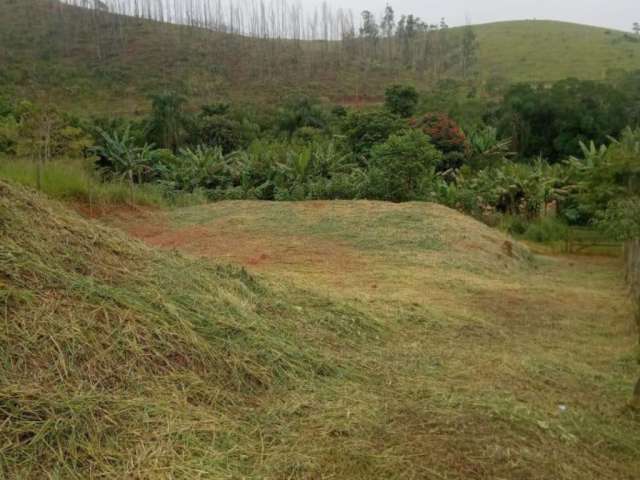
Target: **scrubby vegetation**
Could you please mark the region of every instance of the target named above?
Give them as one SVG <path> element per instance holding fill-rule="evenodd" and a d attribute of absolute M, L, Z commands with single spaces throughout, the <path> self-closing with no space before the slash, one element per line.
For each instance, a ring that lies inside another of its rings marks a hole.
<path fill-rule="evenodd" d="M 384 106 L 352 110 L 304 95 L 291 95 L 275 108 L 236 105 L 228 102 L 205 104 L 195 111 L 185 108 L 189 102 L 181 93 L 167 92 L 149 97 L 150 113 L 137 121 L 122 117 L 75 117 L 51 107 L 42 108 L 28 102 L 3 97 L 0 122 L 5 127 L 0 147 L 6 156 L 37 158 L 36 174 L 60 161 L 56 158 L 82 155 L 95 165 L 95 171 L 82 174 L 129 186 L 129 202 L 135 202 L 135 191 L 153 190 L 167 199 L 177 198 L 292 200 L 319 199 L 375 199 L 397 201 L 418 200 L 435 201 L 467 212 L 493 225 L 515 225 L 508 230 L 515 234 L 525 234 L 531 221 L 537 233 L 526 236 L 538 239 L 550 237 L 541 225 L 594 225 L 621 196 L 635 194 L 636 147 L 640 139 L 638 105 L 640 94 L 637 71 L 606 82 L 563 80 L 548 88 L 519 85 L 504 88 L 502 96 L 477 97 L 462 84 L 446 81 L 437 90 L 419 93 L 411 86 L 395 85 L 388 87 Z M 501 221 L 504 216 L 517 217 L 517 221 Z"/>

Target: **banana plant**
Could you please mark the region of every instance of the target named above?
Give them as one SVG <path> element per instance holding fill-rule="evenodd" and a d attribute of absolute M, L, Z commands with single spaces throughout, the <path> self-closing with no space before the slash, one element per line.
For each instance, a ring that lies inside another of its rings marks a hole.
<path fill-rule="evenodd" d="M 129 186 L 130 198 L 130 202 L 134 204 L 134 178 L 137 176 L 139 181 L 143 172 L 150 167 L 150 163 L 154 145 L 146 144 L 141 147 L 136 146 L 133 138 L 130 133 L 130 128 L 128 125 L 120 136 L 117 131 L 111 134 L 103 130 L 99 131 L 104 144 L 93 149 L 95 153 L 108 159 L 111 161 L 115 169 L 123 179 L 127 179 Z"/>
<path fill-rule="evenodd" d="M 504 160 L 513 156 L 515 154 L 511 150 L 511 139 L 498 139 L 497 128 L 491 127 L 487 127 L 472 133 L 469 137 L 469 141 L 471 148 L 471 154 L 479 165 L 488 166 L 494 165 Z"/>
<path fill-rule="evenodd" d="M 213 148 L 199 146 L 193 149 L 188 147 L 180 150 L 178 156 L 180 161 L 178 168 L 175 173 L 174 180 L 178 185 L 180 189 L 186 189 L 190 191 L 200 187 L 209 189 L 224 186 L 231 184 L 234 170 L 231 164 L 231 156 L 224 156 L 221 148 L 217 147 Z"/>
<path fill-rule="evenodd" d="M 605 161 L 608 149 L 606 145 L 601 145 L 597 148 L 592 139 L 587 146 L 583 141 L 578 142 L 582 153 L 582 158 L 578 158 L 574 156 L 570 157 L 569 161 L 579 168 L 584 168 L 588 169 L 593 168 L 601 164 Z"/>
<path fill-rule="evenodd" d="M 357 168 L 357 164 L 349 161 L 349 154 L 340 154 L 333 141 L 326 144 L 318 144 L 313 147 L 313 162 L 314 173 L 320 176 L 328 178 L 335 174 L 345 173 L 349 173 L 353 171 Z"/>

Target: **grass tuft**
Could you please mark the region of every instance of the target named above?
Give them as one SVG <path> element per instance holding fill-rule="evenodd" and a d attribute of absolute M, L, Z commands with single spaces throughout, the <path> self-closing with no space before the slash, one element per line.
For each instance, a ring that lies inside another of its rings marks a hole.
<path fill-rule="evenodd" d="M 44 165 L 42 172 L 42 181 L 41 188 L 42 192 L 55 199 L 80 202 L 89 206 L 103 207 L 109 205 L 124 205 L 130 202 L 129 186 L 122 181 L 115 181 L 103 182 L 96 178 L 92 166 L 89 162 L 77 159 L 63 159 L 50 162 Z M 205 194 L 201 192 L 189 193 L 175 193 L 167 191 L 163 186 L 155 184 L 136 185 L 134 198 L 137 205 L 158 207 L 177 206 L 181 207 L 206 203 L 207 199 Z M 37 168 L 35 162 L 26 159 L 4 158 L 0 157 L 0 179 L 33 188 L 37 187 Z"/>

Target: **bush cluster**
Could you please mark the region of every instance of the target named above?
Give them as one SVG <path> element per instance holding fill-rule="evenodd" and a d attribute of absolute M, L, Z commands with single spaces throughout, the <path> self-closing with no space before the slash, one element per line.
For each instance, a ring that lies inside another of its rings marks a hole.
<path fill-rule="evenodd" d="M 412 86 L 394 85 L 385 90 L 385 104 L 379 108 L 351 109 L 302 95 L 287 97 L 278 108 L 256 108 L 221 102 L 194 107 L 185 96 L 172 92 L 151 96 L 148 117 L 134 121 L 121 118 L 78 119 L 52 109 L 0 97 L 0 154 L 31 156 L 94 156 L 97 169 L 106 177 L 126 178 L 133 192 L 134 184 L 157 183 L 167 192 L 195 192 L 213 199 L 244 198 L 271 200 L 334 199 L 368 198 L 395 201 L 419 200 L 436 201 L 468 212 L 493 224 L 510 217 L 511 230 L 537 238 L 550 237 L 553 224 L 543 220 L 552 213 L 564 224 L 588 224 L 597 220 L 622 194 L 632 195 L 640 189 L 638 131 L 625 125 L 638 126 L 638 109 L 630 107 L 640 99 L 640 74 L 632 73 L 609 82 L 561 81 L 547 88 L 524 85 L 508 86 L 498 95 L 499 87 L 486 88 L 491 95 L 481 95 L 471 86 L 450 81 L 441 83 L 435 90 L 420 96 Z"/>

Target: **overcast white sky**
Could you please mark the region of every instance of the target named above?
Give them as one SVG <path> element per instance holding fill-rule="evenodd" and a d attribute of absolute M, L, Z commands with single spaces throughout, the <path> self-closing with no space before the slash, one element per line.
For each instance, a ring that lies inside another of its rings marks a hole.
<path fill-rule="evenodd" d="M 483 23 L 503 20 L 524 19 L 552 19 L 600 26 L 629 31 L 633 22 L 640 21 L 640 0 L 480 0 L 389 0 L 397 16 L 403 13 L 412 13 L 433 24 L 442 17 L 452 26 L 464 24 L 467 17 L 473 23 Z M 387 2 L 383 0 L 327 0 L 334 7 L 351 8 L 355 15 L 366 8 L 377 14 L 383 11 Z M 320 4 L 322 0 L 300 0 L 306 9 Z"/>

